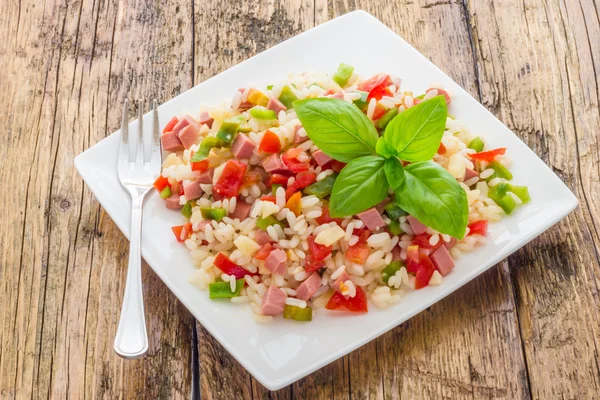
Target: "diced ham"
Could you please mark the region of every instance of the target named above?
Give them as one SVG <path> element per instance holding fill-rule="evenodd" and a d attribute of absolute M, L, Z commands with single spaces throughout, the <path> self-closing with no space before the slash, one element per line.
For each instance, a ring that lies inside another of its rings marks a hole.
<path fill-rule="evenodd" d="M 187 126 L 190 125 L 189 119 L 183 118 L 179 120 L 179 121 L 173 128 L 172 132 L 176 134 L 179 134 L 180 131 Z"/>
<path fill-rule="evenodd" d="M 186 200 L 194 200 L 199 198 L 203 195 L 203 191 L 200 186 L 199 182 L 195 181 L 191 182 L 183 185 L 184 194 L 186 198 Z"/>
<path fill-rule="evenodd" d="M 478 173 L 475 171 L 469 168 L 466 168 L 464 180 L 466 181 L 470 179 L 478 176 Z"/>
<path fill-rule="evenodd" d="M 237 218 L 241 221 L 245 220 L 248 216 L 250 212 L 251 207 L 252 206 L 244 201 L 237 201 L 236 206 L 234 212 L 230 214 L 230 218 Z"/>
<path fill-rule="evenodd" d="M 272 241 L 271 237 L 265 232 L 261 230 L 257 230 L 256 232 L 255 230 L 255 241 L 261 246 Z M 239 205 L 239 203 L 236 207 L 236 210 Z"/>
<path fill-rule="evenodd" d="M 199 121 L 200 125 L 206 124 L 209 128 L 213 128 L 212 127 L 214 120 L 215 119 L 211 118 L 207 110 L 199 114 Z"/>
<path fill-rule="evenodd" d="M 360 213 L 356 215 L 362 220 L 369 230 L 375 231 L 384 226 L 385 226 L 385 222 L 376 208 L 371 208 L 367 210 Z"/>
<path fill-rule="evenodd" d="M 335 281 L 332 285 L 331 287 L 335 290 L 341 293 L 341 284 L 351 279 L 350 278 L 350 277 L 346 271 L 344 271 Z"/>
<path fill-rule="evenodd" d="M 377 211 L 381 214 L 384 212 L 385 208 L 385 206 L 391 202 L 391 200 L 389 197 L 385 197 L 383 201 L 376 206 L 375 207 Z"/>
<path fill-rule="evenodd" d="M 344 95 L 343 92 L 340 91 L 326 96 L 326 97 L 338 99 L 344 99 Z"/>
<path fill-rule="evenodd" d="M 283 164 L 280 155 L 275 153 L 267 157 L 263 162 L 263 167 L 266 171 L 270 173 L 281 172 L 286 172 L 290 170 Z"/>
<path fill-rule="evenodd" d="M 171 196 L 166 199 L 166 207 L 170 209 L 177 210 L 181 209 L 183 207 L 180 203 L 180 195 L 176 193 L 177 194 L 172 194 Z"/>
<path fill-rule="evenodd" d="M 302 282 L 300 286 L 296 290 L 297 298 L 301 300 L 309 300 L 318 289 L 321 285 L 321 278 L 317 272 L 313 272 L 306 280 Z"/>
<path fill-rule="evenodd" d="M 447 105 L 450 105 L 451 101 L 451 98 L 449 94 L 446 90 L 439 88 L 431 88 L 427 90 L 426 93 L 432 90 L 437 90 L 437 95 L 441 95 L 445 96 Z"/>
<path fill-rule="evenodd" d="M 407 218 L 407 220 L 415 234 L 415 235 L 419 235 L 425 233 L 427 229 L 428 228 L 414 217 L 409 215 Z"/>
<path fill-rule="evenodd" d="M 249 159 L 253 154 L 253 152 L 256 146 L 248 137 L 248 136 L 242 133 L 238 133 L 235 138 L 231 146 L 231 151 L 234 157 L 238 159 Z"/>
<path fill-rule="evenodd" d="M 395 246 L 391 251 L 392 255 L 392 259 L 395 261 L 398 260 L 402 260 L 401 255 L 401 249 L 399 246 Z"/>
<path fill-rule="evenodd" d="M 430 258 L 433 263 L 442 276 L 444 276 L 451 272 L 455 265 L 453 260 L 448 250 L 445 246 L 441 246 L 431 254 Z"/>
<path fill-rule="evenodd" d="M 449 242 L 444 242 L 444 246 L 449 250 L 457 243 L 457 239 L 453 238 L 451 238 Z"/>
<path fill-rule="evenodd" d="M 190 124 L 182 129 L 179 133 L 179 138 L 184 146 L 188 149 L 193 145 L 197 144 L 200 135 L 198 129 L 194 125 Z"/>
<path fill-rule="evenodd" d="M 302 129 L 302 125 L 301 124 L 297 124 L 299 125 L 296 125 L 294 135 L 294 144 L 298 144 L 308 140 L 308 136 L 300 136 L 298 132 Z"/>
<path fill-rule="evenodd" d="M 261 310 L 262 314 L 266 315 L 275 316 L 283 313 L 285 305 L 286 296 L 284 292 L 275 285 L 271 285 L 267 290 L 264 295 L 262 301 L 262 305 Z"/>
<path fill-rule="evenodd" d="M 194 171 L 192 172 L 197 182 L 201 184 L 212 184 L 213 178 L 214 168 L 210 168 L 205 171 Z"/>
<path fill-rule="evenodd" d="M 173 152 L 184 150 L 184 147 L 176 132 L 169 132 L 162 135 L 161 138 L 162 148 L 164 151 Z"/>
<path fill-rule="evenodd" d="M 318 150 L 313 153 L 313 157 L 319 166 L 322 166 L 326 164 L 331 161 L 332 161 L 332 158 L 330 157 L 322 151 Z"/>
<path fill-rule="evenodd" d="M 266 108 L 275 111 L 276 114 L 279 114 L 280 111 L 286 111 L 287 107 L 276 98 L 275 97 L 271 97 L 268 103 Z"/>
<path fill-rule="evenodd" d="M 272 250 L 265 261 L 265 267 L 274 274 L 284 275 L 287 258 L 286 252 L 280 249 Z"/>
<path fill-rule="evenodd" d="M 198 130 L 199 130 L 201 126 L 196 119 L 189 115 L 186 115 L 182 118 L 185 120 L 191 125 L 193 126 Z"/>

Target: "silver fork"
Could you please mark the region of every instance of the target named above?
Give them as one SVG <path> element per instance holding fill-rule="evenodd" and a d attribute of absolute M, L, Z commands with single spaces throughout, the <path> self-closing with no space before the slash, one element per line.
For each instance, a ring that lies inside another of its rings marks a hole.
<path fill-rule="evenodd" d="M 129 259 L 125 292 L 119 323 L 114 343 L 114 350 L 120 357 L 131 359 L 141 357 L 148 351 L 148 340 L 144 312 L 141 269 L 141 231 L 143 199 L 153 186 L 154 179 L 161 173 L 162 156 L 158 122 L 157 100 L 153 100 L 153 128 L 144 132 L 143 126 L 143 100 L 139 100 L 138 109 L 138 140 L 129 141 L 128 121 L 129 117 L 128 103 L 125 99 L 118 159 L 118 173 L 119 179 L 124 188 L 130 193 L 132 201 L 132 212 Z"/>

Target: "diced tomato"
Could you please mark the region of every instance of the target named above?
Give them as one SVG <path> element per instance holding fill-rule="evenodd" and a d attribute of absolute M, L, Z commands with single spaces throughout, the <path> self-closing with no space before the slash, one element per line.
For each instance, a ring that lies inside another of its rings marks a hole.
<path fill-rule="evenodd" d="M 169 132 L 171 132 L 173 128 L 179 121 L 178 117 L 174 116 L 167 124 L 163 130 L 163 134 Z"/>
<path fill-rule="evenodd" d="M 327 224 L 331 222 L 336 222 L 338 225 L 341 224 L 342 220 L 341 218 L 331 218 L 329 214 L 329 207 L 328 203 L 324 203 L 322 207 L 322 212 L 321 216 L 315 219 L 317 223 L 321 224 Z"/>
<path fill-rule="evenodd" d="M 418 270 L 420 257 L 419 249 L 419 246 L 413 245 L 412 245 L 407 248 L 407 265 L 406 263 L 407 272 L 415 274 Z"/>
<path fill-rule="evenodd" d="M 261 181 L 262 181 L 263 177 L 262 176 L 259 172 L 255 170 L 250 170 L 252 171 L 247 171 L 241 184 L 240 189 L 251 187 L 252 185 Z"/>
<path fill-rule="evenodd" d="M 247 275 L 257 275 L 251 273 L 243 268 L 239 266 L 232 261 L 226 256 L 223 253 L 219 252 L 214 261 L 214 265 L 218 268 L 223 272 L 229 275 L 232 275 L 236 277 L 236 279 L 240 279 Z"/>
<path fill-rule="evenodd" d="M 157 191 L 160 192 L 167 186 L 169 185 L 169 180 L 161 175 L 156 179 L 155 183 L 154 181 L 154 186 Z"/>
<path fill-rule="evenodd" d="M 268 129 L 263 136 L 259 145 L 259 152 L 270 153 L 279 153 L 281 150 L 281 143 L 279 137 L 275 133 Z"/>
<path fill-rule="evenodd" d="M 317 271 L 325 266 L 323 262 L 321 261 L 316 261 L 312 255 L 308 254 L 305 258 L 304 261 L 304 265 L 305 273 L 307 274 L 311 274 L 312 272 Z"/>
<path fill-rule="evenodd" d="M 428 256 L 420 253 L 419 260 L 419 266 L 415 276 L 415 289 L 419 289 L 424 287 L 428 285 L 431 278 L 436 269 L 433 263 Z"/>
<path fill-rule="evenodd" d="M 361 244 L 367 243 L 367 241 L 371 233 L 366 227 L 365 227 L 358 229 L 354 229 L 353 234 L 359 238 L 357 243 L 363 243 Z"/>
<path fill-rule="evenodd" d="M 183 183 L 184 182 L 180 181 L 178 183 L 178 193 L 180 196 L 184 195 L 184 190 Z"/>
<path fill-rule="evenodd" d="M 266 201 L 271 202 L 275 204 L 276 204 L 276 197 L 274 196 L 269 195 L 265 195 L 260 198 L 262 201 Z"/>
<path fill-rule="evenodd" d="M 204 159 L 206 160 L 204 160 L 197 162 L 190 162 L 191 168 L 192 171 L 196 171 L 203 172 L 207 170 L 208 170 L 210 165 L 208 160 Z"/>
<path fill-rule="evenodd" d="M 378 119 L 384 115 L 386 113 L 387 109 L 382 105 L 378 102 L 375 107 L 372 118 L 373 122 L 374 121 Z"/>
<path fill-rule="evenodd" d="M 487 234 L 488 221 L 486 220 L 478 220 L 468 225 L 469 231 L 469 235 L 480 234 L 478 235 L 486 236 Z"/>
<path fill-rule="evenodd" d="M 346 253 L 345 258 L 350 261 L 359 264 L 364 264 L 369 256 L 369 249 L 367 245 L 363 243 L 358 243 L 349 247 Z"/>
<path fill-rule="evenodd" d="M 383 96 L 389 96 L 392 94 L 390 90 L 386 87 L 379 86 L 377 87 L 376 87 L 370 92 L 368 96 L 368 100 L 372 99 L 370 98 L 374 98 L 377 100 L 381 100 Z"/>
<path fill-rule="evenodd" d="M 443 143 L 440 142 L 440 145 L 438 150 L 437 153 L 441 155 L 446 154 L 447 150 Z"/>
<path fill-rule="evenodd" d="M 420 247 L 418 248 L 435 250 L 443 244 L 443 241 L 440 239 L 436 245 L 432 246 L 429 241 L 431 237 L 431 235 L 427 233 L 423 233 L 415 236 L 412 241 L 412 245 L 416 245 Z"/>
<path fill-rule="evenodd" d="M 326 309 L 331 310 L 339 311 L 358 312 L 368 312 L 368 306 L 367 297 L 362 288 L 356 285 L 356 295 L 353 297 L 347 297 L 336 291 L 330 299 L 326 306 Z"/>
<path fill-rule="evenodd" d="M 301 213 L 301 197 L 302 197 L 300 192 L 295 192 L 289 199 L 286 203 L 285 207 L 289 209 L 291 211 L 298 217 Z"/>
<path fill-rule="evenodd" d="M 492 162 L 498 154 L 499 155 L 504 155 L 506 151 L 506 148 L 499 148 L 497 149 L 491 150 L 483 152 L 475 153 L 469 155 L 472 159 L 482 161 Z"/>
<path fill-rule="evenodd" d="M 284 153 L 281 158 L 283 162 L 292 172 L 296 173 L 308 170 L 310 166 L 310 159 L 306 153 L 300 148 L 291 148 Z"/>
<path fill-rule="evenodd" d="M 295 181 L 286 189 L 286 198 L 290 198 L 293 194 L 299 190 L 304 188 L 310 185 L 316 181 L 316 175 L 311 172 L 300 172 L 296 177 Z"/>
<path fill-rule="evenodd" d="M 192 225 L 189 221 L 183 225 L 178 226 L 174 226 L 171 228 L 178 242 L 183 243 L 181 242 L 185 242 L 185 240 L 189 238 L 189 237 L 192 232 Z"/>
<path fill-rule="evenodd" d="M 316 236 L 312 235 L 308 237 L 309 251 L 312 256 L 314 261 L 321 261 L 323 260 L 332 253 L 332 246 L 327 246 L 319 244 L 315 242 L 315 237 Z"/>
<path fill-rule="evenodd" d="M 226 164 L 218 180 L 213 188 L 214 192 L 226 197 L 236 197 L 238 193 L 246 172 L 247 165 L 244 163 L 234 159 L 230 159 Z"/>
<path fill-rule="evenodd" d="M 334 160 L 331 165 L 331 168 L 338 173 L 342 172 L 340 171 L 348 164 L 335 160 Z"/>
<path fill-rule="evenodd" d="M 289 178 L 286 176 L 279 174 L 274 174 L 270 175 L 269 180 L 269 186 L 271 186 L 274 184 L 278 184 L 284 186 L 286 186 Z"/>
<path fill-rule="evenodd" d="M 361 91 L 371 92 L 373 89 L 382 85 L 386 87 L 393 83 L 389 75 L 379 75 L 379 74 L 359 83 L 357 88 Z"/>
<path fill-rule="evenodd" d="M 254 258 L 258 259 L 259 260 L 266 260 L 266 259 L 273 249 L 273 245 L 270 243 L 266 243 L 254 254 Z"/>

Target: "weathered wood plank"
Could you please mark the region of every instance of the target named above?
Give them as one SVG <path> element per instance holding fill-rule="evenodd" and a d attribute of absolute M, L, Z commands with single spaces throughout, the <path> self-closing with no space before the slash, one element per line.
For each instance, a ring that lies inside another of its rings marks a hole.
<path fill-rule="evenodd" d="M 165 398 L 188 397 L 191 389 L 191 344 L 193 319 L 149 268 L 143 267 L 148 327 L 151 345 L 148 358 L 127 363 L 114 355 L 112 345 L 118 319 L 125 277 L 128 246 L 122 235 L 98 205 L 73 168 L 72 158 L 120 126 L 120 106 L 123 96 L 167 99 L 191 85 L 191 3 L 182 6 L 175 2 L 155 5 L 141 1 L 129 3 L 83 1 L 78 2 L 12 3 L 7 10 L 12 17 L 4 27 L 10 42 L 2 44 L 2 83 L 5 95 L 0 100 L 0 118 L 9 127 L 7 145 L 2 147 L 2 173 L 22 201 L 12 201 L 6 195 L 2 202 L 3 225 L 0 234 L 6 250 L 2 252 L 0 320 L 2 336 L 0 356 L 0 398 L 120 397 Z"/>
<path fill-rule="evenodd" d="M 549 164 L 580 199 L 580 207 L 565 220 L 508 259 L 516 286 L 518 311 L 532 392 L 534 398 L 595 398 L 600 391 L 599 344 L 600 338 L 598 286 L 600 273 L 597 198 L 599 193 L 598 127 L 600 123 L 598 78 L 600 74 L 600 23 L 597 3 L 590 1 L 505 1 L 500 8 L 496 3 L 472 0 L 469 5 L 481 78 L 484 104 L 497 115 Z"/>

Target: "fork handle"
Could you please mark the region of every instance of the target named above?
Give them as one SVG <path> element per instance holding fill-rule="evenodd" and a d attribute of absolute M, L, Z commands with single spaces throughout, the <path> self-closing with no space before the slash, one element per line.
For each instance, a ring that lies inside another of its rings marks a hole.
<path fill-rule="evenodd" d="M 139 192 L 134 189 L 130 190 L 132 199 L 132 214 L 129 259 L 125 291 L 121 313 L 114 344 L 114 350 L 121 357 L 131 359 L 143 356 L 148 351 L 148 340 L 144 312 L 141 267 L 141 238 L 142 208 L 145 192 Z"/>

